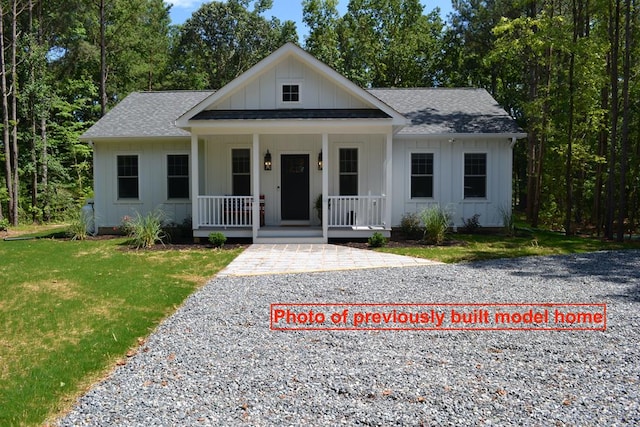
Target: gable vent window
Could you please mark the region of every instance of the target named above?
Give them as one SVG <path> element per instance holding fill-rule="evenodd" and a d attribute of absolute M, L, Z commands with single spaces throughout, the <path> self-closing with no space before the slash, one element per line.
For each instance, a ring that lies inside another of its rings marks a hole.
<path fill-rule="evenodd" d="M 292 103 L 300 101 L 300 85 L 295 84 L 282 85 L 282 102 Z"/>

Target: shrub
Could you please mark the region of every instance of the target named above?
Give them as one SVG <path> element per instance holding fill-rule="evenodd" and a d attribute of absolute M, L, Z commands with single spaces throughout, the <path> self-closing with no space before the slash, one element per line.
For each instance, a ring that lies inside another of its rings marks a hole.
<path fill-rule="evenodd" d="M 422 232 L 421 220 L 418 214 L 413 212 L 404 214 L 401 220 L 400 225 L 400 230 L 408 237 L 415 236 Z"/>
<path fill-rule="evenodd" d="M 87 233 L 88 219 L 82 210 L 76 208 L 72 210 L 72 213 L 69 219 L 70 223 L 69 227 L 66 232 L 69 237 L 73 240 L 85 240 L 88 234 Z"/>
<path fill-rule="evenodd" d="M 424 231 L 423 238 L 427 243 L 439 245 L 444 241 L 449 225 L 451 217 L 451 214 L 439 206 L 433 206 L 426 209 L 421 212 L 421 217 L 424 224 Z"/>
<path fill-rule="evenodd" d="M 462 218 L 463 224 L 464 222 L 463 230 L 466 234 L 467 233 L 471 234 L 477 231 L 481 226 L 479 222 L 479 218 L 480 216 L 479 214 L 475 214 L 470 218 L 466 219 Z"/>
<path fill-rule="evenodd" d="M 1 219 L 0 220 L 0 231 L 7 231 L 10 224 L 8 219 L 7 218 L 3 218 Z"/>
<path fill-rule="evenodd" d="M 217 232 L 213 232 L 209 234 L 208 239 L 211 244 L 215 247 L 217 248 L 221 248 L 225 243 L 227 239 L 225 235 L 223 233 Z"/>
<path fill-rule="evenodd" d="M 368 246 L 376 248 L 385 246 L 387 242 L 387 240 L 381 233 L 377 232 L 375 232 L 368 240 Z"/>
<path fill-rule="evenodd" d="M 157 243 L 164 243 L 163 240 L 166 236 L 162 229 L 162 221 L 164 214 L 159 210 L 149 212 L 145 217 L 136 212 L 135 218 L 124 217 L 122 228 L 130 238 L 130 244 L 136 248 L 151 248 Z"/>
<path fill-rule="evenodd" d="M 499 210 L 499 214 L 502 220 L 503 227 L 503 231 L 505 235 L 512 237 L 515 235 L 515 220 L 514 215 L 512 210 L 504 206 L 501 206 L 497 209 Z"/>

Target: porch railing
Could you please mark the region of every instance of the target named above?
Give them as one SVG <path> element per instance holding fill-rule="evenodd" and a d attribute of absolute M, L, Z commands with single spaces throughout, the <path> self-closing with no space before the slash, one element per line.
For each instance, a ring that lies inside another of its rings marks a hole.
<path fill-rule="evenodd" d="M 253 196 L 198 196 L 198 211 L 199 227 L 252 227 L 252 216 Z"/>
<path fill-rule="evenodd" d="M 385 227 L 385 221 L 384 217 L 386 198 L 384 195 L 370 195 L 366 196 L 328 196 L 329 212 L 328 227 L 356 227 L 360 226 L 381 227 Z"/>

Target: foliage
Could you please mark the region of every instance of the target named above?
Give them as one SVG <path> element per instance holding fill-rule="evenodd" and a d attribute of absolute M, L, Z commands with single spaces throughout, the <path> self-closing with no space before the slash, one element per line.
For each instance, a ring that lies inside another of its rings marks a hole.
<path fill-rule="evenodd" d="M 307 0 L 303 2 L 304 8 L 304 20 L 311 30 L 306 38 L 306 49 L 354 81 L 365 87 L 397 87 L 430 86 L 438 81 L 438 69 L 437 64 L 440 60 L 440 38 L 443 24 L 436 10 L 428 15 L 423 14 L 423 7 L 418 0 L 350 0 L 345 16 L 340 17 L 337 11 L 337 2 L 333 0 Z"/>
<path fill-rule="evenodd" d="M 502 222 L 503 228 L 503 233 L 507 236 L 514 236 L 515 232 L 515 216 L 512 209 L 503 205 L 498 208 L 498 211 Z"/>
<path fill-rule="evenodd" d="M 130 239 L 128 243 L 137 249 L 144 248 L 151 248 L 157 243 L 163 244 L 163 241 L 166 236 L 162 227 L 164 217 L 164 213 L 158 209 L 143 216 L 137 212 L 133 218 L 126 217 L 121 227 Z"/>
<path fill-rule="evenodd" d="M 223 233 L 217 232 L 213 232 L 209 234 L 208 239 L 211 244 L 216 248 L 220 248 L 224 245 L 227 240 L 227 238 Z"/>
<path fill-rule="evenodd" d="M 633 249 L 640 249 L 640 242 L 636 241 L 621 243 L 606 242 L 599 239 L 573 236 L 568 237 L 560 233 L 537 230 L 525 236 L 507 237 L 499 235 L 483 234 L 475 234 L 471 235 L 461 234 L 456 235 L 457 244 L 444 246 L 402 247 L 384 248 L 379 250 L 384 252 L 417 257 L 448 263 L 471 262 L 493 259 L 522 257 L 527 256 L 541 256 L 590 252 L 604 250 Z"/>
<path fill-rule="evenodd" d="M 6 218 L 1 218 L 0 221 L 0 231 L 6 231 L 10 225 L 9 220 Z"/>
<path fill-rule="evenodd" d="M 314 208 L 316 211 L 321 224 L 322 224 L 323 218 L 323 210 L 322 203 L 323 199 L 322 194 L 319 194 L 315 200 L 314 204 Z"/>
<path fill-rule="evenodd" d="M 0 257 L 3 261 L 0 273 L 0 332 L 3 342 L 0 351 L 2 366 L 0 425 L 43 425 L 68 409 L 87 389 L 89 385 L 105 377 L 119 360 L 124 360 L 128 349 L 136 349 L 164 318 L 173 313 L 191 293 L 228 264 L 241 250 L 208 251 L 196 249 L 188 251 L 122 251 L 120 247 L 125 239 L 91 240 L 76 242 L 46 238 L 28 241 L 0 242 Z"/>
<path fill-rule="evenodd" d="M 200 82 L 208 89 L 220 88 L 288 41 L 298 41 L 294 23 L 290 21 L 282 23 L 276 18 L 268 20 L 260 14 L 272 7 L 270 1 L 255 2 L 253 11 L 248 10 L 249 0 L 230 0 L 226 2 L 215 1 L 203 4 L 185 23 L 180 30 L 174 48 L 171 69 L 168 77 L 178 89 L 199 89 L 203 87 L 194 87 L 193 83 Z"/>
<path fill-rule="evenodd" d="M 378 248 L 386 246 L 387 242 L 387 238 L 385 238 L 382 234 L 378 232 L 374 232 L 372 236 L 368 239 L 368 246 L 374 248 Z"/>
<path fill-rule="evenodd" d="M 73 240 L 84 240 L 88 237 L 87 229 L 89 222 L 87 217 L 84 212 L 80 209 L 76 207 L 75 209 L 72 209 L 69 220 L 70 223 L 67 232 L 68 236 Z"/>
<path fill-rule="evenodd" d="M 466 219 L 462 218 L 463 224 L 464 224 L 462 230 L 464 233 L 473 234 L 473 233 L 478 231 L 478 230 L 481 226 L 479 220 L 480 215 L 479 214 L 475 214 L 471 217 Z"/>
<path fill-rule="evenodd" d="M 409 212 L 402 215 L 400 226 L 400 230 L 408 237 L 415 236 L 419 234 L 423 233 L 422 225 L 420 217 L 417 213 L 413 212 Z"/>
<path fill-rule="evenodd" d="M 452 217 L 451 213 L 437 205 L 424 209 L 420 214 L 424 227 L 424 231 L 423 240 L 428 243 L 431 244 L 439 245 L 443 243 Z"/>

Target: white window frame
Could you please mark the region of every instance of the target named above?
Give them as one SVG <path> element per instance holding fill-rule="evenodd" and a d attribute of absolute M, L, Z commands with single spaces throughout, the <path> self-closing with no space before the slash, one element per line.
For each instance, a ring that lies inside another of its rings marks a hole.
<path fill-rule="evenodd" d="M 303 85 L 302 81 L 298 80 L 280 80 L 278 84 L 278 104 L 280 108 L 298 108 L 302 104 L 303 94 Z M 284 93 L 284 86 L 298 86 L 298 101 L 283 101 Z"/>
<path fill-rule="evenodd" d="M 252 180 L 253 172 L 253 164 L 252 147 L 239 145 L 229 147 L 229 187 L 228 185 L 229 190 L 228 194 L 233 196 L 234 192 L 233 183 L 234 178 L 233 163 L 233 150 L 248 150 L 249 154 L 249 173 L 248 171 L 249 179 L 249 195 L 253 195 L 253 178 Z"/>
<path fill-rule="evenodd" d="M 191 173 L 192 175 L 191 166 L 191 157 L 189 153 L 185 152 L 167 152 L 164 154 L 165 168 L 164 174 L 166 178 L 165 184 L 166 186 L 165 191 L 166 199 L 168 203 L 177 202 L 182 202 L 186 201 L 191 200 Z M 168 160 L 169 156 L 187 156 L 188 173 L 187 177 L 189 181 L 189 186 L 188 190 L 189 194 L 187 198 L 169 198 L 169 173 Z"/>
<path fill-rule="evenodd" d="M 362 179 L 362 159 L 360 147 L 354 144 L 342 144 L 337 147 L 336 159 L 337 184 L 337 190 L 336 194 L 341 195 L 340 180 L 342 174 L 340 170 L 340 151 L 344 149 L 351 149 L 356 150 L 357 170 L 355 174 L 357 180 L 356 187 L 356 194 L 353 196 L 358 196 L 361 194 L 360 187 Z M 353 175 L 352 172 L 348 174 Z"/>
<path fill-rule="evenodd" d="M 486 150 L 467 150 L 462 153 L 462 184 L 461 182 L 462 190 L 462 200 L 474 202 L 475 201 L 484 201 L 489 200 L 489 196 L 490 192 L 489 183 L 490 159 L 490 153 Z M 485 154 L 485 197 L 466 197 L 465 194 L 465 158 L 467 154 Z"/>
<path fill-rule="evenodd" d="M 421 150 L 410 150 L 407 154 L 408 173 L 406 177 L 407 181 L 407 186 L 406 199 L 409 201 L 432 201 L 438 199 L 438 179 L 439 175 L 437 159 L 438 153 L 434 150 L 431 149 L 427 150 Z M 429 154 L 433 155 L 432 196 L 430 197 L 412 197 L 412 160 L 413 154 Z"/>
<path fill-rule="evenodd" d="M 114 197 L 115 203 L 122 204 L 137 204 L 142 203 L 142 166 L 142 155 L 138 152 L 117 152 L 114 156 L 115 185 L 114 188 Z M 133 156 L 137 157 L 137 162 L 138 172 L 137 176 L 138 192 L 138 198 L 120 198 L 119 189 L 119 179 L 120 177 L 118 167 L 118 158 L 124 156 Z"/>

